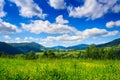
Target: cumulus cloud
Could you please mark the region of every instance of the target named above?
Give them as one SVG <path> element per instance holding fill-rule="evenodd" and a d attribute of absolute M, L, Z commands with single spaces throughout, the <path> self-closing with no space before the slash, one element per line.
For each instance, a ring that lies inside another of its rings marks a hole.
<path fill-rule="evenodd" d="M 19 12 L 21 16 L 31 18 L 34 16 L 40 17 L 41 18 L 45 18 L 46 14 L 43 14 L 43 12 L 41 8 L 35 3 L 34 2 L 33 0 L 9 0 L 14 3 L 15 3 L 18 8 L 19 8 Z"/>
<path fill-rule="evenodd" d="M 120 12 L 120 4 L 116 5 L 112 8 L 112 11 L 116 13 Z"/>
<path fill-rule="evenodd" d="M 93 28 L 91 29 L 87 29 L 79 32 L 79 34 L 71 35 L 67 34 L 63 34 L 59 36 L 49 36 L 46 38 L 42 39 L 42 42 L 43 40 L 46 44 L 46 45 L 50 43 L 60 44 L 67 46 L 65 45 L 69 46 L 67 45 L 72 45 L 76 43 L 79 43 L 85 39 L 90 38 L 100 37 L 104 37 L 113 36 L 119 34 L 119 31 L 108 31 L 105 29 Z M 52 45 L 54 44 L 50 44 Z"/>
<path fill-rule="evenodd" d="M 4 2 L 4 0 L 0 0 L 0 17 L 4 17 L 6 14 L 3 9 L 4 9 L 5 0 Z"/>
<path fill-rule="evenodd" d="M 67 25 L 55 23 L 51 23 L 48 21 L 36 20 L 34 21 L 33 21 L 29 24 L 27 24 L 21 23 L 23 29 L 24 29 L 33 33 L 39 34 L 43 32 L 53 34 L 61 34 L 70 33 L 74 33 L 78 31 L 73 27 Z"/>
<path fill-rule="evenodd" d="M 109 36 L 113 36 L 119 34 L 119 31 L 112 31 L 110 32 L 106 33 L 108 34 L 102 35 L 105 37 Z"/>
<path fill-rule="evenodd" d="M 50 45 L 59 44 L 66 45 L 70 45 L 74 44 L 78 42 L 79 43 L 83 40 L 89 38 L 102 37 L 113 36 L 118 34 L 120 32 L 118 31 L 108 31 L 105 29 L 101 29 L 94 27 L 96 28 L 86 29 L 82 31 L 77 30 L 75 27 L 70 26 L 67 24 L 66 23 L 70 22 L 66 20 L 64 20 L 62 15 L 58 15 L 60 16 L 56 17 L 56 19 L 55 23 L 52 23 L 46 20 L 47 21 L 39 20 L 35 20 L 28 24 L 22 23 L 21 24 L 23 29 L 29 31 L 33 33 L 38 34 L 43 33 L 41 32 L 52 34 L 59 34 L 59 36 L 47 36 L 46 38 L 42 38 L 41 40 L 41 38 L 37 39 L 31 37 L 31 39 L 31 40 L 30 39 L 30 38 L 26 37 L 23 41 L 29 41 L 33 40 L 32 39 L 39 42 L 40 43 L 44 45 L 48 45 L 46 44 Z M 118 24 L 120 22 L 117 22 L 117 26 Z"/>
<path fill-rule="evenodd" d="M 64 20 L 63 17 L 63 15 L 58 15 L 60 16 L 56 17 L 56 23 L 61 24 L 65 24 L 70 22 L 68 20 Z"/>
<path fill-rule="evenodd" d="M 120 20 L 116 21 L 111 21 L 106 23 L 106 27 L 108 28 L 112 28 L 116 26 L 116 27 L 120 27 Z"/>
<path fill-rule="evenodd" d="M 87 29 L 83 31 L 83 36 L 88 37 L 96 37 L 103 36 L 101 37 L 112 36 L 116 35 L 120 32 L 118 31 L 108 31 L 105 29 L 94 28 L 90 29 Z"/>
<path fill-rule="evenodd" d="M 76 42 L 79 42 L 83 40 L 84 39 L 89 38 L 93 37 L 91 38 L 98 37 L 104 37 L 117 35 L 120 32 L 118 31 L 107 31 L 106 29 L 102 29 L 96 28 L 86 29 L 82 31 L 80 31 L 75 28 L 64 23 L 64 20 L 62 16 L 62 18 L 63 22 L 62 20 L 60 24 L 59 21 L 60 23 L 59 19 L 57 22 L 57 18 L 59 18 L 59 15 L 56 19 L 56 22 L 54 23 L 50 23 L 49 21 L 37 20 L 33 21 L 29 24 L 25 24 L 23 23 L 21 24 L 23 29 L 29 31 L 33 33 L 38 34 L 43 33 L 41 32 L 52 34 L 59 34 L 59 36 L 48 36 L 45 38 L 39 39 L 39 41 L 45 45 L 46 44 L 52 43 L 49 45 L 57 44 L 59 43 L 64 45 L 65 44 L 70 44 L 70 45 Z M 31 40 L 27 38 L 25 40 L 27 41 Z M 32 37 L 31 39 L 33 39 Z M 118 22 L 117 23 L 118 25 Z"/>
<path fill-rule="evenodd" d="M 93 28 L 91 29 L 87 29 L 83 31 L 83 36 L 88 37 L 90 37 L 91 35 L 91 37 L 104 35 L 110 33 L 104 29 Z"/>
<path fill-rule="evenodd" d="M 6 35 L 5 34 L 4 39 L 8 40 L 11 39 L 10 36 Z"/>
<path fill-rule="evenodd" d="M 14 39 L 15 38 L 10 38 L 10 37 L 6 35 L 4 38 L 7 40 L 5 41 L 10 40 L 14 42 L 20 43 L 21 42 L 32 42 L 33 41 L 41 44 L 45 46 L 55 46 L 60 44 L 64 46 L 69 46 L 75 44 L 73 45 L 78 44 L 82 41 L 88 38 L 95 38 L 95 36 L 97 40 L 98 37 L 104 37 L 117 35 L 119 32 L 120 31 L 107 31 L 106 29 L 92 28 L 90 29 L 86 29 L 82 31 L 78 31 L 80 32 L 77 34 L 72 35 L 68 34 L 63 34 L 56 36 L 48 36 L 44 38 L 36 37 L 37 38 L 33 37 L 25 37 L 23 38 L 17 37 Z"/>
<path fill-rule="evenodd" d="M 66 4 L 64 0 L 49 0 L 49 2 L 48 2 L 50 6 L 54 8 L 55 9 L 65 9 L 66 8 Z"/>
<path fill-rule="evenodd" d="M 20 37 L 16 37 L 15 40 L 16 43 L 20 43 L 21 42 L 21 38 Z"/>
<path fill-rule="evenodd" d="M 5 42 L 9 42 L 11 39 L 11 37 L 7 35 L 3 36 L 3 37 L 5 40 Z"/>
<path fill-rule="evenodd" d="M 34 41 L 32 42 L 36 41 L 37 41 L 37 42 L 41 40 L 40 38 L 28 37 L 26 37 L 21 41 L 26 42 Z"/>
<path fill-rule="evenodd" d="M 72 36 L 71 36 L 67 34 L 62 34 L 64 35 L 53 37 L 55 36 L 49 36 L 43 40 L 52 42 L 59 41 L 75 41 L 83 39 L 82 36 L 76 36 L 78 35 Z"/>
<path fill-rule="evenodd" d="M 17 28 L 18 27 L 14 25 L 4 21 L 0 19 L 0 33 L 16 33 L 21 32 L 21 30 Z"/>
<path fill-rule="evenodd" d="M 109 36 L 113 36 L 118 34 L 120 32 L 118 31 L 108 31 L 105 29 L 93 28 L 91 29 L 87 29 L 83 31 L 83 36 L 90 37 L 96 37 L 103 36 L 104 37 Z"/>
<path fill-rule="evenodd" d="M 105 14 L 110 10 L 111 10 L 113 6 L 117 3 L 117 0 L 85 0 L 84 5 L 83 6 L 73 7 L 69 6 L 71 7 L 68 7 L 69 16 L 71 16 L 77 18 L 85 17 L 89 19 L 94 19 L 99 18 L 103 16 Z M 116 7 L 116 9 L 117 11 L 115 12 L 118 12 L 117 8 L 118 10 L 118 7 Z"/>

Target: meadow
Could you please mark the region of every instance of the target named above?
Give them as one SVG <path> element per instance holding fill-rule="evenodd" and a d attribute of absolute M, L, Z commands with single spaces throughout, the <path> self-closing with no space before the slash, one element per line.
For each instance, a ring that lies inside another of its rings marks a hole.
<path fill-rule="evenodd" d="M 0 58 L 0 80 L 120 80 L 120 61 L 118 60 L 90 60 L 72 59 L 45 59 L 30 60 L 14 59 Z"/>

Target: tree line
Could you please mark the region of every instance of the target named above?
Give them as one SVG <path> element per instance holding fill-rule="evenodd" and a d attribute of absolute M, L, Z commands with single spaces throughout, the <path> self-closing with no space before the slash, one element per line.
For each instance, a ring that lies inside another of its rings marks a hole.
<path fill-rule="evenodd" d="M 19 54 L 13 55 L 9 55 L 3 52 L 0 52 L 0 57 L 5 58 L 13 58 L 24 59 L 31 60 L 41 58 L 51 58 L 49 59 L 56 58 L 71 58 L 86 59 L 101 59 L 99 60 L 106 59 L 120 59 L 120 45 L 116 46 L 109 47 L 103 48 L 98 48 L 94 45 L 92 45 L 88 47 L 84 50 L 77 51 L 75 50 L 71 52 L 60 52 L 60 54 L 55 54 L 57 53 L 51 50 L 45 51 L 44 51 L 42 55 L 36 54 L 35 52 L 31 51 L 29 53 L 25 54 Z M 76 55 L 75 52 L 78 52 Z"/>
<path fill-rule="evenodd" d="M 90 45 L 92 46 L 87 47 L 83 55 L 82 52 L 80 52 L 79 57 L 84 58 L 98 59 L 120 59 L 120 45 L 116 46 L 109 47 L 103 48 L 98 48 L 94 45 Z"/>

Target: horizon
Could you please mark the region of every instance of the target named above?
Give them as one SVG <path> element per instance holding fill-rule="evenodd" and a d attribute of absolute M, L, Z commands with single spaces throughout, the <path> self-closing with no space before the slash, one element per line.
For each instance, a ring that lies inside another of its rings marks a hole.
<path fill-rule="evenodd" d="M 69 0 L 26 0 L 22 1 L 18 0 L 1 0 L 0 3 L 0 41 L 8 43 L 20 43 L 27 42 L 27 43 L 31 42 L 35 42 L 40 44 L 46 47 L 62 46 L 66 47 L 71 46 L 82 44 L 100 44 L 109 42 L 115 39 L 120 38 L 120 0 L 73 0 L 75 1 Z"/>
<path fill-rule="evenodd" d="M 27 43 L 35 43 L 47 48 L 58 47 L 58 46 L 68 48 L 66 47 L 71 47 L 81 45 L 90 45 L 88 46 L 93 45 L 99 45 L 108 43 L 113 41 L 116 40 L 115 38 L 114 40 L 112 40 L 108 42 L 97 44 L 91 43 L 93 44 L 86 44 L 82 43 L 84 44 L 80 44 L 74 45 L 75 44 L 68 46 L 64 46 L 60 45 L 54 46 L 45 46 L 39 43 L 35 42 L 17 42 L 19 43 L 12 42 L 14 43 L 8 42 L 0 41 L 1 42 L 9 44 L 20 44 L 24 43 L 22 44 Z M 120 39 L 120 38 L 116 38 L 119 39 Z"/>

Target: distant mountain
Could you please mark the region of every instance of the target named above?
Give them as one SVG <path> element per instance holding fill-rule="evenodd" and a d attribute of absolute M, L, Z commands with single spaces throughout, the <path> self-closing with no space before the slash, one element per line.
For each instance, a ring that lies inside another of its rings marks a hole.
<path fill-rule="evenodd" d="M 23 52 L 16 48 L 4 42 L 0 42 L 0 52 L 5 52 L 3 53 L 12 54 L 10 55 L 14 54 L 18 54 L 23 53 Z"/>
<path fill-rule="evenodd" d="M 61 46 L 55 46 L 51 48 L 61 49 L 65 49 L 67 47 Z"/>
<path fill-rule="evenodd" d="M 98 45 L 95 47 L 104 47 L 115 46 L 120 44 L 120 38 L 119 38 L 117 39 L 116 39 L 107 43 Z"/>
<path fill-rule="evenodd" d="M 65 48 L 68 49 L 73 49 L 80 50 L 84 49 L 90 45 L 86 44 L 80 44 L 78 45 L 72 46 Z"/>
<path fill-rule="evenodd" d="M 73 46 L 67 47 L 61 46 L 57 46 L 50 48 L 46 48 L 43 46 L 39 44 L 34 42 L 28 43 L 10 43 L 0 42 L 0 52 L 4 52 L 10 54 L 15 54 L 24 53 L 28 53 L 30 51 L 39 52 L 43 52 L 41 51 L 52 49 L 54 51 L 64 51 L 74 49 L 78 50 L 82 50 L 89 46 L 88 44 L 81 44 Z M 104 44 L 96 45 L 96 47 L 104 47 L 115 46 L 120 44 L 120 38 L 116 39 L 110 42 Z"/>
<path fill-rule="evenodd" d="M 42 48 L 43 48 L 45 47 L 37 43 L 33 42 L 30 43 L 9 43 L 10 45 L 16 48 L 25 53 L 27 53 L 31 51 L 38 52 L 42 52 Z"/>

